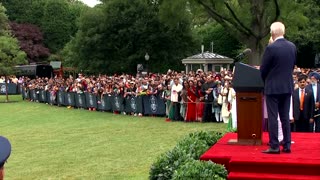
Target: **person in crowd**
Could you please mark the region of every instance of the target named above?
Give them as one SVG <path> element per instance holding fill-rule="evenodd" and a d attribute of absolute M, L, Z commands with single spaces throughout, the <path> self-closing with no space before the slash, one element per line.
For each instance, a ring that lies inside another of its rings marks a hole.
<path fill-rule="evenodd" d="M 167 87 L 164 92 L 166 107 L 166 121 L 170 121 L 169 120 L 174 118 L 173 115 L 172 111 L 173 112 L 171 109 L 172 109 L 171 96 L 171 86 L 169 85 L 167 85 Z M 171 115 L 170 117 L 170 113 L 171 111 Z"/>
<path fill-rule="evenodd" d="M 4 166 L 11 153 L 11 145 L 8 139 L 2 136 L 0 136 L 0 180 L 3 180 L 4 178 Z"/>
<path fill-rule="evenodd" d="M 271 34 L 272 38 L 274 42 L 267 46 L 265 50 L 260 68 L 261 76 L 264 83 L 264 91 L 266 99 L 267 110 L 268 114 L 268 122 L 269 138 L 270 148 L 262 152 L 264 153 L 275 154 L 280 154 L 280 144 L 278 138 L 278 126 L 277 117 L 279 113 L 282 126 L 284 139 L 283 140 L 283 147 L 282 152 L 287 153 L 291 153 L 291 138 L 289 114 L 290 103 L 290 99 L 294 88 L 293 85 L 293 78 L 292 76 L 296 61 L 296 53 L 297 55 L 296 47 L 293 43 L 289 41 L 284 38 L 285 31 L 285 27 L 283 23 L 279 22 L 275 22 L 270 26 Z"/>
<path fill-rule="evenodd" d="M 197 99 L 196 108 L 196 114 L 197 120 L 198 122 L 202 122 L 204 109 L 204 102 L 205 96 L 203 92 L 202 91 L 202 87 L 204 83 L 204 81 L 203 80 L 199 80 L 197 81 L 196 92 Z"/>
<path fill-rule="evenodd" d="M 217 85 L 213 82 L 214 78 L 211 76 L 207 76 L 206 82 L 202 85 L 202 92 L 204 95 L 204 99 L 205 103 L 204 108 L 204 112 L 202 121 L 205 122 L 212 122 L 213 120 L 212 113 L 213 95 L 212 91 L 216 86 Z"/>
<path fill-rule="evenodd" d="M 187 91 L 188 104 L 187 105 L 186 118 L 184 119 L 188 122 L 192 122 L 196 121 L 196 102 L 197 98 L 196 93 L 196 87 L 193 80 L 189 80 L 189 87 Z"/>
<path fill-rule="evenodd" d="M 311 132 L 313 127 L 312 125 L 314 122 L 314 118 L 313 120 L 315 106 L 313 94 L 312 90 L 308 88 L 306 88 L 306 84 L 307 76 L 305 75 L 300 75 L 298 79 L 299 84 L 299 88 L 294 91 L 293 96 L 293 118 L 294 116 L 295 127 L 297 132 Z"/>
<path fill-rule="evenodd" d="M 180 114 L 183 120 L 185 121 L 186 119 L 185 120 L 186 116 L 186 111 L 188 100 L 188 96 L 187 92 L 188 94 L 189 85 L 187 80 L 183 80 L 183 85 L 182 85 L 183 87 L 181 91 L 180 98 L 181 96 L 180 100 L 181 98 L 180 105 Z"/>
<path fill-rule="evenodd" d="M 221 92 L 223 88 L 221 84 L 221 82 L 218 78 L 216 81 L 217 86 L 214 88 L 213 93 L 214 98 L 213 105 L 213 113 L 215 114 L 215 118 L 218 123 L 223 122 L 222 116 L 221 115 L 221 111 L 222 105 L 218 103 L 218 99 L 220 95 L 221 97 Z"/>
<path fill-rule="evenodd" d="M 221 91 L 221 96 L 222 96 L 221 100 L 222 106 L 221 111 L 221 115 L 224 123 L 229 123 L 230 113 L 230 104 L 228 100 L 230 84 L 229 81 L 225 81 L 225 83 Z"/>
<path fill-rule="evenodd" d="M 319 105 L 320 107 L 320 85 L 318 82 L 318 81 L 320 78 L 320 74 L 313 72 L 314 73 L 310 73 L 310 76 L 311 84 L 307 85 L 306 89 L 307 89 L 312 92 L 315 104 L 314 107 L 315 107 L 314 112 L 314 122 L 311 126 L 311 131 L 315 130 L 315 132 L 320 132 L 320 116 L 317 114 L 320 114 Z"/>
<path fill-rule="evenodd" d="M 175 78 L 174 79 L 174 83 L 171 88 L 171 102 L 173 103 L 172 105 L 174 109 L 174 118 L 171 120 L 175 120 L 177 121 L 181 120 L 180 111 L 180 105 L 179 101 L 181 101 L 181 97 L 180 95 L 183 87 L 180 83 L 180 81 L 178 77 L 177 77 Z"/>
<path fill-rule="evenodd" d="M 228 96 L 228 101 L 231 107 L 230 109 L 231 115 L 231 120 L 232 118 L 231 124 L 231 128 L 233 129 L 237 129 L 237 117 L 236 100 L 236 93 L 232 86 L 231 82 L 230 84 Z"/>
<path fill-rule="evenodd" d="M 294 72 L 293 75 L 294 85 L 294 89 L 295 89 L 299 88 L 298 81 L 298 77 L 300 73 L 296 72 Z"/>

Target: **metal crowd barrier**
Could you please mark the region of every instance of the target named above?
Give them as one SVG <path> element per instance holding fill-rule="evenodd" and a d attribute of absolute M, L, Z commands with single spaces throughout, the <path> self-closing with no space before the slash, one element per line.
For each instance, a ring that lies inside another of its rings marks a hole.
<path fill-rule="evenodd" d="M 69 106 L 77 108 L 94 108 L 101 111 L 111 111 L 131 113 L 139 113 L 147 115 L 165 115 L 165 100 L 159 96 L 155 95 L 129 96 L 125 97 L 114 95 L 110 95 L 98 96 L 94 94 L 85 92 L 85 93 L 66 92 L 60 91 L 55 92 L 35 89 L 30 89 L 32 90 L 22 88 L 21 90 L 23 99 L 28 99 L 35 102 L 46 103 L 53 105 L 64 106 Z"/>
<path fill-rule="evenodd" d="M 19 86 L 19 84 L 12 83 L 8 83 L 8 94 L 12 95 L 17 94 L 19 94 L 20 88 L 18 88 Z M 6 88 L 5 83 L 0 83 L 0 95 L 2 95 L 6 94 Z"/>
<path fill-rule="evenodd" d="M 94 94 L 85 92 L 85 93 L 66 92 L 60 91 L 55 92 L 35 89 L 27 89 L 21 88 L 22 98 L 41 103 L 47 103 L 52 105 L 63 106 L 68 106 L 76 108 L 81 108 L 85 109 L 90 108 L 94 108 L 99 111 L 116 112 L 124 112 L 128 114 L 135 114 L 152 115 L 163 116 L 168 115 L 170 119 L 174 119 L 172 115 L 174 108 L 173 102 L 167 101 L 158 95 L 152 95 L 130 96 L 125 97 L 114 95 L 108 95 L 98 96 Z M 181 116 L 180 120 L 195 121 L 199 121 L 203 117 L 205 109 L 207 104 L 213 105 L 213 102 L 187 102 L 182 104 L 178 103 L 180 108 L 179 112 Z M 212 112 L 211 117 L 213 118 L 209 121 L 215 121 L 212 110 L 213 110 L 211 105 L 207 111 Z M 189 116 L 188 111 L 192 111 L 191 116 Z M 189 119 L 185 119 L 187 115 Z"/>

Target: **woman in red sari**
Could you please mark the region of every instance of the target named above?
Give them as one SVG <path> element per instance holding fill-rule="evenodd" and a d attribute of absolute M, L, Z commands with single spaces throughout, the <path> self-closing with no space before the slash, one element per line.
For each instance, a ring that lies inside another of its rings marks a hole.
<path fill-rule="evenodd" d="M 201 91 L 202 84 L 205 82 L 203 80 L 199 80 L 198 82 L 197 80 L 196 93 L 197 98 L 196 109 L 196 120 L 200 122 L 202 122 L 202 120 L 204 109 L 204 95 Z"/>
<path fill-rule="evenodd" d="M 185 121 L 188 122 L 193 122 L 197 120 L 196 117 L 196 102 L 197 98 L 196 93 L 196 88 L 193 81 L 191 80 L 189 80 L 189 88 L 187 90 L 187 95 L 188 101 L 187 105 L 186 116 Z"/>

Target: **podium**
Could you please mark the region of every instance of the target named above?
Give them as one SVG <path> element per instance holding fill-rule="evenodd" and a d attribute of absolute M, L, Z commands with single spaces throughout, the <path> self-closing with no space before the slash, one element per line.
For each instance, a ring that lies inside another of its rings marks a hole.
<path fill-rule="evenodd" d="M 238 138 L 229 140 L 229 144 L 254 145 L 262 145 L 262 131 L 263 109 L 263 92 L 264 84 L 261 77 L 259 70 L 255 68 L 245 64 L 239 62 L 235 64 L 235 68 L 233 82 L 233 87 L 236 92 L 237 118 L 237 128 Z"/>

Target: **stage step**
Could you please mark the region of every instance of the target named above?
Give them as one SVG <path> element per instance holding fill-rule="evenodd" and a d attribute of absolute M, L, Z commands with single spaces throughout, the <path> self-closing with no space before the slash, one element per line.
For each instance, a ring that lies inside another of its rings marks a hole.
<path fill-rule="evenodd" d="M 263 173 L 267 172 L 271 174 L 286 174 L 305 175 L 305 174 L 313 176 L 319 176 L 320 178 L 320 165 L 318 161 L 310 160 L 303 159 L 302 161 L 296 160 L 289 160 L 280 159 L 282 160 L 277 159 L 277 155 L 269 158 L 255 158 L 247 159 L 237 158 L 235 157 L 231 158 L 229 166 L 229 172 L 248 172 Z"/>
<path fill-rule="evenodd" d="M 301 175 L 291 174 L 276 174 L 260 173 L 256 173 L 238 172 L 230 172 L 227 179 L 230 180 L 319 180 L 320 178 L 320 176 Z"/>

